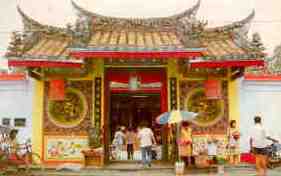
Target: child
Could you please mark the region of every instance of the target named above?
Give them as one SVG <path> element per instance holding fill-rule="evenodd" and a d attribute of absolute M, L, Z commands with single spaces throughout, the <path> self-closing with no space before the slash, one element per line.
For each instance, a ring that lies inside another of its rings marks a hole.
<path fill-rule="evenodd" d="M 228 144 L 227 146 L 229 158 L 230 165 L 231 164 L 235 165 L 239 163 L 239 144 L 240 134 L 236 127 L 236 122 L 235 120 L 231 120 L 230 122 L 230 126 L 228 130 Z"/>
<path fill-rule="evenodd" d="M 210 164 L 217 164 L 217 140 L 212 137 L 208 140 L 208 143 L 207 147 L 209 159 Z"/>

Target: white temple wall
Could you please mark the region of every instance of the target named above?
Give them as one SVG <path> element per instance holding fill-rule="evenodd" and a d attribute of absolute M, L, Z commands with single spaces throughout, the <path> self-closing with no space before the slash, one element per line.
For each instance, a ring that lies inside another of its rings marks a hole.
<path fill-rule="evenodd" d="M 19 133 L 18 134 L 18 139 L 19 143 L 24 143 L 27 139 L 31 139 L 32 125 L 32 121 L 31 117 L 32 113 L 32 82 L 31 78 L 26 80 L 6 81 L 0 81 L 0 123 L 2 126 L 5 120 L 3 119 L 9 119 L 10 123 L 9 126 L 12 128 L 18 129 Z M 17 121 L 19 119 L 25 119 L 25 125 L 23 126 L 18 126 Z"/>
<path fill-rule="evenodd" d="M 251 128 L 253 127 L 254 123 L 253 119 L 255 115 L 261 115 L 263 124 L 267 130 L 269 135 L 281 140 L 281 81 L 252 81 L 240 79 L 240 110 L 241 118 L 240 116 L 241 138 L 241 152 L 245 153 L 249 151 L 249 133 Z"/>

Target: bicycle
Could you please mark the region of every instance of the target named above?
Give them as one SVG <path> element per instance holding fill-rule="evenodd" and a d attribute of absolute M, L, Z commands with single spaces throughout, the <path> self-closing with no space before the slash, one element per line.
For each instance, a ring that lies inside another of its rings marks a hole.
<path fill-rule="evenodd" d="M 16 148 L 9 146 L 4 147 L 4 149 L 0 150 L 0 156 L 1 160 L 0 165 L 4 171 L 4 173 L 19 172 L 23 170 L 25 174 L 26 173 L 31 173 L 31 169 L 39 169 L 43 174 L 45 169 L 44 168 L 42 164 L 41 166 L 42 161 L 40 155 L 36 153 L 32 152 L 32 145 L 28 142 L 27 142 L 23 144 L 18 144 Z M 10 169 L 13 168 L 15 169 Z"/>

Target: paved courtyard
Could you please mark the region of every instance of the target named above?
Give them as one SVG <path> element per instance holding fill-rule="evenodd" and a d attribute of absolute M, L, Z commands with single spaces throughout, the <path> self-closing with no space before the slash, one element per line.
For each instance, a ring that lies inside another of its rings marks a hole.
<path fill-rule="evenodd" d="M 80 172 L 74 173 L 76 172 L 58 172 L 38 173 L 34 175 L 36 175 L 45 176 L 43 175 L 50 176 L 64 176 L 62 175 L 69 176 L 175 176 L 174 172 L 170 171 L 169 172 L 165 171 L 166 172 L 152 171 L 101 171 L 94 171 L 93 169 L 93 171 L 81 173 Z M 224 174 L 222 175 L 227 176 L 254 176 L 256 175 L 254 171 L 250 170 L 240 170 L 238 171 L 228 171 Z M 196 172 L 198 173 L 188 173 L 183 176 L 215 176 L 220 174 L 214 173 L 216 172 L 210 173 L 200 173 Z M 280 172 L 271 170 L 268 174 L 270 176 L 280 176 L 281 174 Z"/>
<path fill-rule="evenodd" d="M 168 164 L 167 165 L 159 164 L 153 164 L 151 168 L 142 168 L 140 164 L 134 163 L 128 163 L 124 164 L 117 163 L 111 164 L 103 168 L 83 168 L 82 165 L 73 165 L 69 164 L 65 165 L 48 166 L 42 167 L 33 167 L 27 174 L 21 173 L 15 170 L 11 174 L 4 174 L 8 176 L 13 176 L 17 175 L 18 176 L 176 176 L 173 166 Z M 181 176 L 255 176 L 256 172 L 253 165 L 240 165 L 235 167 L 225 166 L 225 174 L 217 174 L 217 168 L 215 167 L 210 168 L 198 169 L 194 168 L 185 170 L 185 174 Z M 268 176 L 281 176 L 281 167 L 276 167 L 278 168 L 268 170 Z"/>
<path fill-rule="evenodd" d="M 33 172 L 32 176 L 33 175 L 38 176 L 72 176 L 175 176 L 174 170 L 172 169 L 157 169 L 151 168 L 153 169 L 135 169 L 137 170 L 130 169 L 126 170 L 124 169 L 120 170 L 112 169 L 85 169 L 78 171 L 60 170 L 62 171 L 52 170 L 47 170 L 44 172 L 39 171 Z M 250 167 L 240 167 L 238 168 L 226 168 L 225 174 L 221 174 L 224 176 L 256 176 L 254 168 Z M 184 176 L 213 176 L 220 175 L 216 173 L 216 169 L 202 169 L 198 170 L 195 169 L 191 170 L 187 170 Z M 277 169 L 269 170 L 268 175 L 269 176 L 281 176 L 281 168 L 275 168 Z"/>

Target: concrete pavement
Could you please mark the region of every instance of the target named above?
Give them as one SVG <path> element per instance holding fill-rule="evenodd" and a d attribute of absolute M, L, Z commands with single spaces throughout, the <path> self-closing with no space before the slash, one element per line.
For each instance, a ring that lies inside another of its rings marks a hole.
<path fill-rule="evenodd" d="M 68 167 L 55 166 L 41 167 L 33 167 L 29 170 L 28 174 L 23 174 L 26 176 L 176 176 L 173 165 L 169 164 L 165 165 L 166 164 L 153 164 L 151 168 L 143 168 L 141 164 L 137 163 L 113 163 L 103 168 L 97 168 L 91 167 L 83 168 L 82 165 L 78 165 L 78 167 L 72 165 L 68 165 Z M 217 167 L 207 168 L 202 169 L 194 168 L 187 168 L 183 176 L 244 176 L 255 176 L 256 172 L 253 165 L 240 165 L 235 167 L 229 166 L 225 166 L 225 173 L 221 175 L 217 174 Z M 281 176 L 281 167 L 276 168 L 268 170 L 268 176 Z M 19 175 L 24 176 L 16 170 L 16 174 L 7 174 L 10 175 L 15 175 L 21 174 Z"/>
<path fill-rule="evenodd" d="M 35 176 L 175 176 L 175 173 L 173 169 L 165 169 L 161 168 L 157 169 L 153 168 L 151 169 L 134 169 L 136 170 L 130 169 L 127 170 L 123 169 L 120 170 L 116 169 L 83 169 L 79 171 L 74 172 L 76 171 L 64 170 L 59 171 L 52 169 L 46 169 L 44 172 L 40 171 L 33 171 L 32 175 Z M 185 174 L 182 176 L 238 176 L 255 176 L 256 174 L 255 169 L 252 167 L 240 167 L 232 168 L 229 167 L 225 168 L 225 172 L 226 173 L 221 175 L 217 174 L 216 169 L 198 169 L 186 170 Z M 269 170 L 268 175 L 269 176 L 281 176 L 281 169 L 279 168 L 275 168 L 277 169 Z"/>

